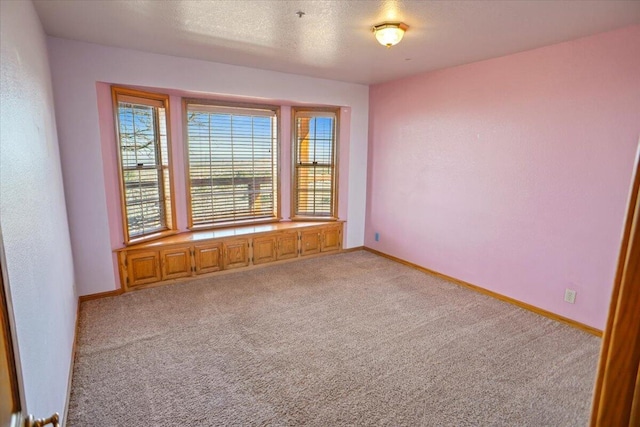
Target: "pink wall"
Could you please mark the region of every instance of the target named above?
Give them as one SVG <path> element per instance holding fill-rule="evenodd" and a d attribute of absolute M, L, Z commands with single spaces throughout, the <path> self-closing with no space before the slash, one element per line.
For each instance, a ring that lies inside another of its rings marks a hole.
<path fill-rule="evenodd" d="M 640 25 L 586 38 L 374 86 L 370 90 L 369 161 L 365 245 L 406 260 L 598 328 L 604 328 L 616 264 L 634 156 L 640 135 Z M 565 287 L 578 291 L 574 306 L 563 301 Z M 380 242 L 374 241 L 374 232 L 380 233 Z"/>

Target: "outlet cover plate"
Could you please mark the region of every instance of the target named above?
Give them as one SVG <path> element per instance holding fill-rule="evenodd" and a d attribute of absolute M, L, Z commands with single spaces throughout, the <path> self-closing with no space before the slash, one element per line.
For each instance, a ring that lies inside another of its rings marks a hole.
<path fill-rule="evenodd" d="M 565 290 L 564 301 L 568 303 L 573 304 L 575 303 L 576 293 L 576 291 L 575 290 L 567 289 Z"/>

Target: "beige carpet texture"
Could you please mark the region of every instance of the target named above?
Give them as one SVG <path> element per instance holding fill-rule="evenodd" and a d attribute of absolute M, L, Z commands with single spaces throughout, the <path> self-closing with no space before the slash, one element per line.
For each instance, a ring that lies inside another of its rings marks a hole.
<path fill-rule="evenodd" d="M 595 336 L 362 250 L 200 279 L 82 303 L 68 421 L 68 427 L 163 426 L 587 426 L 600 342 Z"/>

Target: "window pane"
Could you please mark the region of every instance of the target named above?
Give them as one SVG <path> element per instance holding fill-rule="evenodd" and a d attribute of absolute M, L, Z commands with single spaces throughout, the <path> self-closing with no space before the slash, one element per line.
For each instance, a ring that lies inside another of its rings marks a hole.
<path fill-rule="evenodd" d="M 119 103 L 119 110 L 120 140 L 120 147 L 122 155 L 123 168 L 136 167 L 138 164 L 143 165 L 156 165 L 156 147 L 154 117 L 154 108 L 142 105 L 136 105 L 125 103 Z"/>
<path fill-rule="evenodd" d="M 304 164 L 316 164 L 331 165 L 333 160 L 334 136 L 334 118 L 330 117 L 317 117 L 313 118 L 301 117 L 296 122 L 296 127 L 298 138 L 297 162 Z"/>
<path fill-rule="evenodd" d="M 262 110 L 224 108 L 219 110 L 211 106 L 189 104 L 187 113 L 189 177 L 191 200 L 191 219 L 193 225 L 211 224 L 276 218 L 277 165 L 277 142 L 276 117 L 275 112 Z"/>
<path fill-rule="evenodd" d="M 153 101 L 146 105 L 144 97 L 133 103 L 130 96 L 126 101 L 117 102 L 118 112 L 119 145 L 123 182 L 123 196 L 128 235 L 129 239 L 146 235 L 167 229 L 167 214 L 170 210 L 169 190 L 168 147 L 166 124 L 166 113 L 164 108 L 160 108 Z"/>
<path fill-rule="evenodd" d="M 298 166 L 296 176 L 296 186 L 298 199 L 297 214 L 307 216 L 332 216 L 332 168 L 311 166 Z"/>
<path fill-rule="evenodd" d="M 315 117 L 312 112 L 306 112 L 302 114 L 296 114 L 295 125 L 295 154 L 296 158 L 295 177 L 295 215 L 299 216 L 322 217 L 335 217 L 334 204 L 335 197 L 334 192 L 335 166 L 334 162 L 335 140 L 335 128 L 336 120 L 335 115 L 320 113 Z"/>

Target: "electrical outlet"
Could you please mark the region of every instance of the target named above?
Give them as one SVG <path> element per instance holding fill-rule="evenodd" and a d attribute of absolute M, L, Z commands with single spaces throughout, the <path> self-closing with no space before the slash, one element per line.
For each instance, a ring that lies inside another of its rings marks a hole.
<path fill-rule="evenodd" d="M 575 290 L 567 289 L 565 290 L 564 301 L 573 304 L 575 303 L 576 293 L 576 291 Z"/>
<path fill-rule="evenodd" d="M 380 236 L 378 232 L 376 232 L 374 238 L 377 243 L 380 239 Z"/>

